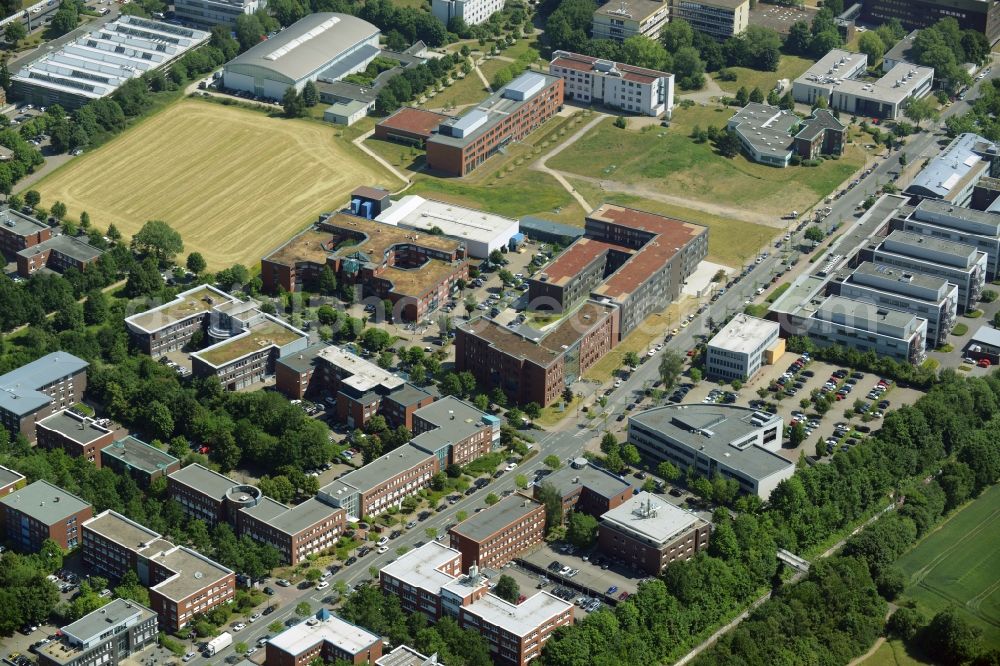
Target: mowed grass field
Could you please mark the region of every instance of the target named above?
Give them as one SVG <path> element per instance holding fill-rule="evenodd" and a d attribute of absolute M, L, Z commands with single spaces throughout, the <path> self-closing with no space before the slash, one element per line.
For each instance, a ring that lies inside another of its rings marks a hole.
<path fill-rule="evenodd" d="M 818 167 L 792 167 L 781 169 L 750 162 L 742 153 L 731 159 L 718 156 L 710 141 L 698 145 L 690 137 L 693 128 L 724 127 L 735 111 L 725 107 L 696 107 L 675 109 L 670 129 L 653 126 L 638 131 L 616 128 L 611 118 L 602 122 L 573 145 L 549 161 L 548 167 L 589 177 L 656 188 L 666 194 L 712 203 L 750 209 L 766 214 L 780 216 L 792 210 L 804 210 L 824 197 L 866 162 L 864 154 L 859 146 L 849 145 L 840 160 L 828 160 Z"/>
<path fill-rule="evenodd" d="M 1000 551 L 996 538 L 1000 531 L 1000 486 L 994 486 L 953 516 L 897 562 L 909 581 L 902 601 L 913 600 L 928 619 L 950 605 L 955 607 L 973 623 L 982 628 L 984 645 L 993 648 L 1000 648 Z"/>
<path fill-rule="evenodd" d="M 185 100 L 172 105 L 97 150 L 71 161 L 36 185 L 45 206 L 62 200 L 73 219 L 85 210 L 101 229 L 112 223 L 126 236 L 134 235 L 148 219 L 164 220 L 181 234 L 186 252 L 200 251 L 211 269 L 222 269 L 238 262 L 253 268 L 262 256 L 311 222 L 321 213 L 343 204 L 349 191 L 360 184 L 398 188 L 397 180 L 346 140 L 336 138 L 333 127 L 316 122 L 270 118 L 260 113 L 212 103 Z"/>

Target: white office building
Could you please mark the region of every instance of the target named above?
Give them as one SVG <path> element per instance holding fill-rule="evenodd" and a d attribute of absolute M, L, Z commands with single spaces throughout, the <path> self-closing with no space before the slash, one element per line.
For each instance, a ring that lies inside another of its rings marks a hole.
<path fill-rule="evenodd" d="M 904 231 L 894 231 L 882 241 L 872 240 L 858 255 L 863 260 L 893 266 L 909 271 L 921 272 L 944 278 L 958 287 L 958 308 L 961 313 L 975 308 L 984 287 L 987 270 L 987 254 L 977 250 L 974 246 Z"/>
<path fill-rule="evenodd" d="M 923 97 L 932 90 L 934 72 L 932 68 L 901 62 L 875 81 L 861 79 L 867 68 L 867 55 L 834 48 L 793 82 L 793 96 L 796 102 L 814 106 L 821 96 L 827 100 L 830 108 L 854 115 L 894 120 L 901 116 L 909 100 Z"/>
<path fill-rule="evenodd" d="M 928 346 L 937 346 L 945 343 L 948 335 L 954 326 L 957 314 L 958 288 L 945 278 L 864 261 L 852 271 L 834 275 L 830 283 L 832 294 L 870 303 L 876 306 L 904 311 L 927 320 L 927 332 Z"/>
<path fill-rule="evenodd" d="M 567 100 L 574 100 L 588 104 L 595 103 L 641 115 L 657 117 L 662 115 L 671 116 L 674 100 L 674 74 L 643 68 L 566 51 L 557 50 L 553 54 L 549 74 L 564 79 L 564 95 Z"/>
<path fill-rule="evenodd" d="M 820 347 L 838 345 L 864 352 L 870 351 L 881 357 L 886 357 L 902 363 L 919 364 L 926 358 L 927 320 L 913 314 L 839 296 L 828 296 L 817 305 L 811 304 L 803 307 L 799 314 L 809 315 L 804 324 L 811 340 Z"/>
<path fill-rule="evenodd" d="M 757 318 L 741 313 L 733 317 L 712 339 L 708 344 L 706 352 L 706 369 L 709 378 L 717 378 L 727 380 L 746 380 L 754 376 L 766 362 L 765 353 L 769 351 L 773 353 L 780 346 L 779 337 L 780 327 L 778 323 Z"/>
<path fill-rule="evenodd" d="M 982 211 L 962 207 L 940 200 L 924 199 L 902 223 L 902 229 L 906 231 L 966 244 L 970 245 L 987 254 L 987 279 L 995 279 L 1000 273 L 1000 212 Z"/>
<path fill-rule="evenodd" d="M 432 14 L 447 26 L 450 19 L 457 17 L 462 19 L 469 26 L 481 24 L 486 21 L 495 13 L 503 9 L 506 0 L 432 0 Z"/>
<path fill-rule="evenodd" d="M 519 220 L 453 204 L 425 199 L 416 195 L 407 195 L 394 202 L 374 219 L 379 222 L 428 233 L 438 233 L 465 243 L 468 255 L 475 258 L 487 258 L 492 251 L 509 245 L 513 237 L 519 233 Z"/>
<path fill-rule="evenodd" d="M 237 17 L 246 14 L 251 14 L 266 6 L 266 0 L 174 0 L 176 18 L 180 20 L 210 29 L 216 25 L 224 25 L 234 29 Z"/>
<path fill-rule="evenodd" d="M 1000 163 L 1000 150 L 997 145 L 974 133 L 964 133 L 955 137 L 944 150 L 932 158 L 902 193 L 908 196 L 923 199 L 938 199 L 960 206 L 967 206 L 971 200 L 975 186 L 986 176 L 997 176 Z"/>
<path fill-rule="evenodd" d="M 733 405 L 703 404 L 689 404 L 654 408 L 631 416 L 628 423 L 628 442 L 636 446 L 642 455 L 655 462 L 667 460 L 682 470 L 692 468 L 698 475 L 711 479 L 717 474 L 737 481 L 743 491 L 767 500 L 778 483 L 794 475 L 795 465 L 778 454 L 782 444 L 783 419 L 779 416 Z"/>

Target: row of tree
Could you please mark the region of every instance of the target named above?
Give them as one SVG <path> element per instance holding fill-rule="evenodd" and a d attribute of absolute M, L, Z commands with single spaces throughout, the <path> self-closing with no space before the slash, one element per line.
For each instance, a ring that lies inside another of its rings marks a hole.
<path fill-rule="evenodd" d="M 774 583 L 779 566 L 774 554 L 778 546 L 804 554 L 886 503 L 890 492 L 907 496 L 899 514 L 928 529 L 940 511 L 926 508 L 936 494 L 953 495 L 952 506 L 1000 479 L 1000 417 L 995 416 L 1000 398 L 1000 377 L 964 379 L 944 370 L 939 383 L 915 404 L 887 414 L 881 430 L 863 443 L 833 457 L 830 463 L 803 468 L 773 491 L 767 506 L 754 496 L 744 495 L 733 502 L 734 517 L 724 510 L 715 511 L 715 529 L 707 551 L 686 562 L 673 563 L 659 580 L 640 586 L 639 593 L 612 610 L 595 613 L 573 627 L 560 629 L 544 647 L 545 662 L 556 666 L 623 663 L 661 663 L 681 655 L 695 641 Z M 865 650 L 880 629 L 884 606 L 876 595 L 877 589 L 892 590 L 894 576 L 866 566 L 867 562 L 848 558 L 818 564 L 807 586 L 791 588 L 754 614 L 754 623 L 730 635 L 702 663 L 760 664 L 814 662 L 829 652 L 842 661 Z M 804 619 L 798 608 L 806 599 L 811 619 Z M 827 585 L 836 591 L 827 595 L 815 594 Z M 757 640 L 760 635 L 774 636 L 773 644 Z M 943 469 L 945 473 L 925 483 L 927 476 Z M 890 547 L 887 557 L 899 552 L 899 545 Z M 951 471 L 951 463 L 965 465 Z M 851 547 L 863 550 L 861 542 Z"/>

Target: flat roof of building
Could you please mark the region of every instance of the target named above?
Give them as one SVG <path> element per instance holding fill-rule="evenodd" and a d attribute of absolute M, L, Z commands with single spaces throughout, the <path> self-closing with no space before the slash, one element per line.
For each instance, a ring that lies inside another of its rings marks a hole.
<path fill-rule="evenodd" d="M 851 319 L 849 325 L 876 333 L 895 336 L 895 332 L 887 332 L 882 330 L 883 325 L 898 328 L 906 328 L 916 319 L 921 319 L 912 313 L 893 309 L 863 301 L 832 295 L 825 298 L 816 308 L 812 316 L 828 321 L 833 321 L 833 314 L 848 314 Z"/>
<path fill-rule="evenodd" d="M 731 117 L 727 124 L 737 132 L 759 153 L 783 158 L 793 149 L 793 130 L 799 126 L 801 119 L 793 112 L 766 104 L 750 102 Z"/>
<path fill-rule="evenodd" d="M 394 561 L 382 567 L 381 571 L 415 588 L 427 591 L 433 594 L 439 594 L 441 588 L 454 581 L 455 577 L 440 570 L 441 567 L 462 556 L 460 552 L 436 541 L 432 540 L 424 545 L 409 551 Z"/>
<path fill-rule="evenodd" d="M 1000 330 L 984 324 L 979 327 L 973 334 L 970 339 L 970 343 L 981 343 L 996 348 L 1000 348 Z"/>
<path fill-rule="evenodd" d="M 601 522 L 628 532 L 633 532 L 661 545 L 671 542 L 699 522 L 699 518 L 693 513 L 675 506 L 647 492 L 643 491 L 601 516 Z"/>
<path fill-rule="evenodd" d="M 937 291 L 949 281 L 945 278 L 917 271 L 910 271 L 893 266 L 864 261 L 850 274 L 860 276 L 872 276 L 890 280 L 894 280 L 902 284 L 911 285 Z"/>
<path fill-rule="evenodd" d="M 133 436 L 128 436 L 114 442 L 102 450 L 102 455 L 108 455 L 120 461 L 130 467 L 148 473 L 153 473 L 160 470 L 165 470 L 179 460 L 170 454 L 144 442 Z"/>
<path fill-rule="evenodd" d="M 913 48 L 916 35 L 919 33 L 919 30 L 913 30 L 890 49 L 883 55 L 883 61 L 905 61 L 909 62 L 909 51 Z"/>
<path fill-rule="evenodd" d="M 71 258 L 82 263 L 88 263 L 100 257 L 103 251 L 75 237 L 64 234 L 58 234 L 42 242 L 21 250 L 16 254 L 27 259 L 46 251 L 54 251 Z"/>
<path fill-rule="evenodd" d="M 308 334 L 270 315 L 264 315 L 263 320 L 250 326 L 248 330 L 231 338 L 219 342 L 191 355 L 215 367 L 220 367 L 249 354 L 271 347 L 283 347 L 299 339 L 308 339 Z"/>
<path fill-rule="evenodd" d="M 473 142 L 483 135 L 493 130 L 496 126 L 546 90 L 556 82 L 561 82 L 562 78 L 535 71 L 527 71 L 477 105 L 468 110 L 461 116 L 441 123 L 438 132 L 427 139 L 428 146 L 433 143 L 457 147 L 463 147 Z M 460 129 L 463 136 L 452 136 L 442 132 L 448 132 L 452 127 Z"/>
<path fill-rule="evenodd" d="M 268 646 L 281 650 L 288 654 L 296 656 L 305 653 L 321 643 L 329 643 L 341 651 L 350 655 L 356 655 L 375 643 L 381 641 L 381 637 L 346 621 L 322 608 L 312 619 L 299 623 L 283 631 L 268 641 Z"/>
<path fill-rule="evenodd" d="M 366 492 L 400 473 L 413 468 L 433 457 L 433 455 L 411 444 L 407 443 L 371 462 L 343 476 L 320 489 L 320 492 L 334 498 L 338 498 L 343 495 L 354 491 Z"/>
<path fill-rule="evenodd" d="M 524 496 L 514 494 L 487 508 L 481 512 L 472 514 L 469 518 L 449 530 L 474 541 L 481 542 L 497 532 L 529 515 L 539 509 L 542 505 Z"/>
<path fill-rule="evenodd" d="M 82 524 L 85 528 L 117 544 L 134 551 L 138 551 L 161 537 L 158 533 L 112 510 L 106 510 Z"/>
<path fill-rule="evenodd" d="M 169 479 L 187 486 L 203 494 L 217 499 L 221 501 L 229 490 L 234 486 L 239 485 L 236 481 L 194 462 L 169 475 Z"/>
<path fill-rule="evenodd" d="M 758 348 L 762 341 L 775 334 L 780 328 L 779 323 L 750 316 L 739 312 L 708 342 L 708 347 L 734 352 L 748 354 Z"/>
<path fill-rule="evenodd" d="M 982 211 L 956 205 L 947 201 L 927 198 L 922 199 L 910 215 L 908 219 L 951 228 L 946 222 L 936 216 L 941 216 L 971 223 L 972 227 L 961 230 L 995 237 L 1000 235 L 1000 213 L 993 210 Z M 932 215 L 936 219 L 930 219 Z"/>
<path fill-rule="evenodd" d="M 152 610 L 132 600 L 117 598 L 72 623 L 61 628 L 62 633 L 71 639 L 75 639 L 81 643 L 90 643 L 112 628 L 133 620 L 139 621 L 148 619 L 155 614 Z M 58 647 L 54 652 L 58 653 Z"/>
<path fill-rule="evenodd" d="M 375 219 L 379 222 L 430 233 L 434 229 L 438 229 L 446 236 L 462 240 L 483 243 L 490 243 L 498 237 L 506 237 L 517 231 L 518 220 L 475 209 L 424 198 L 417 195 L 406 195 L 393 203 Z"/>
<path fill-rule="evenodd" d="M 558 469 L 543 479 L 546 483 L 550 483 L 564 495 L 571 489 L 575 487 L 585 487 L 590 491 L 606 498 L 612 498 L 630 490 L 633 486 L 628 481 L 605 470 L 587 463 L 582 469 L 569 466 Z"/>
<path fill-rule="evenodd" d="M 294 371 L 299 373 L 306 372 L 312 368 L 314 363 L 320 352 L 330 346 L 324 342 L 318 342 L 310 345 L 298 352 L 284 356 L 276 361 L 276 364 L 285 366 Z"/>
<path fill-rule="evenodd" d="M 556 236 L 565 236 L 569 238 L 579 238 L 584 236 L 585 230 L 581 227 L 564 224 L 533 216 L 525 216 L 520 218 L 519 225 L 520 231 L 529 236 L 533 234 L 544 234 Z"/>
<path fill-rule="evenodd" d="M 523 637 L 536 630 L 547 622 L 573 608 L 573 604 L 556 597 L 546 591 L 540 591 L 519 604 L 513 604 L 493 594 L 487 594 L 472 604 L 465 607 L 465 611 L 476 615 L 484 621 L 516 636 Z"/>
<path fill-rule="evenodd" d="M 406 645 L 400 645 L 376 660 L 374 666 L 433 666 L 438 663 L 436 656 L 432 657 L 428 657 Z"/>
<path fill-rule="evenodd" d="M 898 243 L 904 246 L 916 248 L 921 247 L 928 248 L 937 253 L 949 255 L 964 264 L 974 259 L 978 251 L 975 246 L 964 243 L 917 233 L 900 230 L 895 230 L 888 235 L 882 244 L 882 248 L 889 252 L 895 252 L 885 247 L 885 242 Z"/>
<path fill-rule="evenodd" d="M 332 252 L 330 245 L 333 237 L 330 233 L 311 227 L 296 235 L 264 258 L 267 261 L 281 265 L 290 266 L 302 262 L 318 264 L 325 264 L 327 258 Z"/>
<path fill-rule="evenodd" d="M 451 116 L 418 108 L 404 106 L 387 118 L 377 123 L 379 126 L 424 137 L 425 139 L 433 134 L 439 124 L 451 118 Z"/>
<path fill-rule="evenodd" d="M 343 509 L 331 506 L 315 498 L 310 498 L 289 509 L 266 521 L 271 527 L 289 535 L 295 535 L 304 530 L 330 518 L 333 514 L 342 513 Z"/>
<path fill-rule="evenodd" d="M 16 415 L 23 415 L 31 413 L 50 403 L 52 398 L 38 389 L 85 370 L 89 367 L 89 363 L 67 352 L 53 352 L 13 370 L 0 377 L 0 408 Z"/>
<path fill-rule="evenodd" d="M 928 76 L 933 77 L 934 69 L 902 61 L 876 81 L 847 78 L 844 73 L 852 75 L 865 72 L 864 67 L 867 63 L 867 55 L 840 49 L 832 49 L 796 79 L 796 83 L 807 85 L 817 85 L 834 86 L 838 92 L 893 103 L 901 102 L 910 96 L 916 88 L 922 84 Z"/>
<path fill-rule="evenodd" d="M 597 72 L 601 74 L 611 74 L 620 77 L 625 80 L 643 84 L 650 84 L 661 78 L 673 78 L 673 74 L 657 70 L 639 67 L 619 62 L 607 60 L 572 52 L 558 50 L 553 53 L 551 65 L 584 72 Z M 733 0 L 744 2 L 748 0 Z"/>
<path fill-rule="evenodd" d="M 419 446 L 426 442 L 451 443 L 460 441 L 474 434 L 488 424 L 492 423 L 497 418 L 483 412 L 467 402 L 453 396 L 445 396 L 415 411 L 413 415 L 438 427 L 433 430 L 415 436 L 412 441 Z"/>
<path fill-rule="evenodd" d="M 481 317 L 458 325 L 460 329 L 488 342 L 496 348 L 511 356 L 528 360 L 542 367 L 547 367 L 557 360 L 564 351 L 563 346 L 569 347 L 576 343 L 611 314 L 612 308 L 592 301 L 585 301 L 578 309 L 562 318 L 557 326 L 546 333 L 524 326 L 514 329 L 500 324 L 489 318 Z"/>
<path fill-rule="evenodd" d="M 392 391 L 387 397 L 395 403 L 406 406 L 416 404 L 429 397 L 436 397 L 437 393 L 416 386 L 409 383 L 405 383 L 400 389 Z"/>
<path fill-rule="evenodd" d="M 88 502 L 44 480 L 39 480 L 0 498 L 0 502 L 9 508 L 20 512 L 46 525 L 52 525 L 91 506 Z"/>
<path fill-rule="evenodd" d="M 822 132 L 828 130 L 844 131 L 846 129 L 844 124 L 839 121 L 830 109 L 814 109 L 812 115 L 808 118 L 803 119 L 801 123 L 802 127 L 795 137 L 811 141 L 815 138 Z"/>
<path fill-rule="evenodd" d="M 176 546 L 170 550 L 153 555 L 149 558 L 158 562 L 169 570 L 174 571 L 175 575 L 150 588 L 174 601 L 180 601 L 207 587 L 212 587 L 233 573 L 233 571 L 185 546 Z"/>
<path fill-rule="evenodd" d="M 579 239 L 574 242 L 545 267 L 543 271 L 531 279 L 543 283 L 561 286 L 575 278 L 589 265 L 599 257 L 608 252 L 613 251 L 632 254 L 633 250 L 623 246 L 585 237 Z"/>
<path fill-rule="evenodd" d="M 202 316 L 213 308 L 225 303 L 232 303 L 238 300 L 225 292 L 207 284 L 203 284 L 177 294 L 174 299 L 160 306 L 131 316 L 125 319 L 126 323 L 131 327 L 147 333 L 151 333 L 195 316 Z"/>
<path fill-rule="evenodd" d="M 662 10 L 669 10 L 668 3 L 655 0 L 610 0 L 595 10 L 595 14 L 609 16 L 613 18 L 626 18 L 635 20 L 640 22 Z"/>
<path fill-rule="evenodd" d="M 92 28 L 55 50 L 47 52 L 21 67 L 11 78 L 16 81 L 49 89 L 56 93 L 92 100 L 110 94 L 131 79 L 163 66 L 209 40 L 210 32 L 132 15 L 123 15 L 112 21 Z"/>
<path fill-rule="evenodd" d="M 19 236 L 25 236 L 51 229 L 48 225 L 18 211 L 10 208 L 4 208 L 0 213 L 0 224 L 2 224 L 5 232 Z"/>
<path fill-rule="evenodd" d="M 225 68 L 258 68 L 275 74 L 296 83 L 341 58 L 353 47 L 378 35 L 379 29 L 367 21 L 345 14 L 329 12 L 317 12 L 306 16 L 283 30 L 247 50 L 226 64 Z"/>
<path fill-rule="evenodd" d="M 0 488 L 7 487 L 24 479 L 25 477 L 21 474 L 15 471 L 2 466 L 0 466 Z"/>
<path fill-rule="evenodd" d="M 630 416 L 629 421 L 665 435 L 698 452 L 699 456 L 707 457 L 730 468 L 735 469 L 753 479 L 760 480 L 788 469 L 794 463 L 774 453 L 753 445 L 738 449 L 732 444 L 775 422 L 781 422 L 780 417 L 764 413 L 761 419 L 764 425 L 757 427 L 751 421 L 755 414 L 762 414 L 752 409 L 733 405 L 701 404 L 685 404 L 655 408 Z"/>
<path fill-rule="evenodd" d="M 421 233 L 370 220 L 338 211 L 321 222 L 325 229 L 330 227 L 332 254 L 339 257 L 348 257 L 361 261 L 377 264 L 381 264 L 391 248 L 397 245 L 415 245 L 451 254 L 455 253 L 465 244 L 443 236 Z M 419 274 L 425 268 L 421 267 L 410 272 Z M 358 240 L 357 235 L 363 235 L 364 239 Z"/>
<path fill-rule="evenodd" d="M 109 434 L 111 431 L 95 423 L 91 418 L 82 416 L 68 410 L 62 410 L 52 414 L 38 422 L 36 425 L 59 434 L 66 438 L 82 445 L 88 444 Z"/>
<path fill-rule="evenodd" d="M 663 267 L 671 258 L 699 236 L 708 232 L 707 227 L 692 223 L 614 204 L 605 203 L 588 215 L 588 219 L 610 223 L 655 234 L 656 238 L 646 243 L 638 251 L 601 285 L 593 291 L 594 295 L 615 299 L 626 298 L 655 272 Z"/>
<path fill-rule="evenodd" d="M 917 175 L 904 191 L 907 194 L 935 198 L 945 198 L 958 186 L 964 183 L 968 177 L 988 166 L 983 156 L 987 154 L 997 155 L 997 145 L 974 133 L 964 133 L 955 137 L 945 149 L 931 160 Z"/>
<path fill-rule="evenodd" d="M 404 380 L 393 373 L 380 367 L 376 364 L 340 347 L 333 345 L 329 345 L 317 354 L 319 358 L 349 375 L 341 380 L 342 383 L 359 392 L 363 393 L 380 387 L 387 390 L 397 389 L 404 385 Z"/>

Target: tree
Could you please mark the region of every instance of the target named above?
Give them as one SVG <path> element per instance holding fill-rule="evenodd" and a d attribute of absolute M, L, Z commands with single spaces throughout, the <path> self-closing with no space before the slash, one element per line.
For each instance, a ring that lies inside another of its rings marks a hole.
<path fill-rule="evenodd" d="M 311 614 L 312 611 L 311 606 L 308 601 L 302 601 L 296 605 L 295 610 L 295 614 L 301 617 L 305 617 Z"/>
<path fill-rule="evenodd" d="M 171 261 L 175 255 L 183 251 L 184 246 L 180 235 L 165 222 L 158 220 L 152 220 L 145 223 L 141 229 L 132 238 L 131 245 L 134 250 L 154 256 L 161 265 L 165 265 Z"/>
<path fill-rule="evenodd" d="M 27 35 L 27 31 L 23 23 L 19 20 L 13 20 L 6 25 L 4 29 L 4 35 L 6 40 L 11 43 L 14 44 L 25 38 Z"/>
<path fill-rule="evenodd" d="M 109 306 L 107 296 L 99 289 L 95 289 L 87 293 L 87 298 L 84 303 L 83 310 L 84 320 L 86 324 L 91 325 L 103 324 L 108 316 Z"/>
<path fill-rule="evenodd" d="M 657 70 L 661 70 L 668 64 L 668 55 L 663 45 L 643 35 L 633 35 L 622 42 L 619 53 L 621 61 L 631 65 Z"/>
<path fill-rule="evenodd" d="M 727 128 L 721 132 L 715 143 L 716 148 L 721 156 L 728 158 L 732 158 L 739 154 L 742 145 L 738 136 L 734 130 Z"/>
<path fill-rule="evenodd" d="M 511 603 L 516 604 L 520 596 L 520 591 L 517 582 L 511 577 L 505 574 L 502 574 L 493 589 L 493 593 Z"/>
<path fill-rule="evenodd" d="M 806 438 L 806 433 L 805 428 L 801 421 L 794 424 L 790 429 L 790 441 L 793 447 L 799 446 Z"/>
<path fill-rule="evenodd" d="M 304 575 L 307 581 L 311 583 L 315 583 L 322 577 L 322 572 L 318 568 L 312 567 L 307 569 Z"/>
<path fill-rule="evenodd" d="M 904 115 L 911 120 L 918 124 L 928 119 L 936 121 L 938 117 L 938 113 L 934 106 L 933 98 L 929 96 L 917 99 L 911 98 L 908 102 L 904 111 Z"/>
<path fill-rule="evenodd" d="M 878 33 L 874 31 L 867 31 L 860 34 L 858 41 L 858 50 L 868 56 L 868 63 L 873 66 L 880 61 L 885 53 L 886 47 Z"/>
<path fill-rule="evenodd" d="M 199 275 L 206 270 L 207 264 L 200 252 L 192 252 L 187 256 L 186 265 L 187 269 L 196 275 Z"/>
<path fill-rule="evenodd" d="M 550 533 L 562 525 L 563 515 L 562 493 L 550 482 L 543 482 L 537 489 L 535 493 L 535 498 L 545 506 L 546 522 L 547 531 Z"/>
<path fill-rule="evenodd" d="M 499 502 L 500 500 L 499 496 L 492 492 L 486 496 L 484 501 L 489 507 Z"/>
<path fill-rule="evenodd" d="M 637 352 L 633 351 L 629 351 L 624 354 L 623 359 L 623 363 L 629 367 L 633 369 L 637 367 L 640 363 L 640 358 Z"/>
<path fill-rule="evenodd" d="M 634 466 L 639 464 L 641 457 L 636 446 L 632 444 L 626 444 L 620 448 L 620 454 L 623 460 L 626 464 Z"/>
<path fill-rule="evenodd" d="M 698 384 L 702 379 L 702 371 L 698 368 L 691 368 L 688 373 L 690 379 L 693 384 Z"/>
<path fill-rule="evenodd" d="M 580 548 L 585 548 L 590 546 L 596 541 L 598 529 L 598 520 L 588 514 L 577 511 L 572 511 L 568 517 L 567 538 L 570 542 Z"/>
<path fill-rule="evenodd" d="M 60 7 L 53 16 L 50 25 L 50 30 L 53 36 L 61 36 L 73 30 L 79 22 L 79 18 L 76 4 L 64 0 Z"/>
<path fill-rule="evenodd" d="M 236 38 L 239 43 L 241 51 L 247 50 L 262 40 L 265 34 L 265 31 L 259 17 L 255 14 L 241 14 L 236 18 L 235 25 Z"/>
<path fill-rule="evenodd" d="M 938 662 L 949 665 L 957 665 L 967 663 L 979 655 L 982 650 L 981 643 L 981 629 L 971 624 L 951 606 L 934 616 L 923 633 L 925 647 L 933 658 Z"/>
<path fill-rule="evenodd" d="M 738 90 L 735 97 L 735 101 L 738 106 L 742 107 L 746 106 L 749 101 L 749 92 L 745 86 L 741 86 Z"/>
<path fill-rule="evenodd" d="M 315 84 L 312 80 L 308 80 L 304 86 L 301 95 L 302 101 L 305 106 L 310 108 L 316 106 L 319 101 L 319 95 Z"/>
<path fill-rule="evenodd" d="M 749 97 L 749 101 L 755 103 L 763 103 L 765 98 L 763 93 L 759 87 L 755 87 L 750 93 Z"/>
<path fill-rule="evenodd" d="M 657 467 L 657 474 L 663 479 L 668 482 L 674 482 L 680 475 L 680 470 L 669 461 L 662 461 Z"/>
<path fill-rule="evenodd" d="M 41 200 L 41 196 L 38 191 L 34 190 L 28 190 L 24 195 L 24 200 L 26 204 L 32 208 L 34 208 L 38 206 Z"/>
<path fill-rule="evenodd" d="M 303 116 L 305 112 L 305 104 L 302 97 L 293 86 L 289 86 L 284 93 L 282 100 L 282 106 L 286 117 L 291 118 L 297 118 Z"/>
<path fill-rule="evenodd" d="M 668 391 L 672 390 L 675 386 L 683 370 L 684 364 L 684 358 L 679 354 L 672 350 L 666 350 L 662 352 L 660 363 L 658 367 L 658 372 L 663 385 L 663 390 Z"/>
<path fill-rule="evenodd" d="M 557 456 L 553 455 L 547 455 L 543 461 L 546 466 L 553 470 L 558 470 L 561 466 L 561 461 Z"/>
<path fill-rule="evenodd" d="M 681 47 L 689 47 L 694 45 L 694 31 L 691 25 L 686 20 L 679 18 L 674 18 L 664 26 L 660 33 L 660 41 L 668 53 L 676 53 Z"/>
<path fill-rule="evenodd" d="M 825 238 L 825 234 L 821 227 L 814 225 L 805 230 L 804 237 L 805 239 L 816 243 L 822 242 Z"/>

